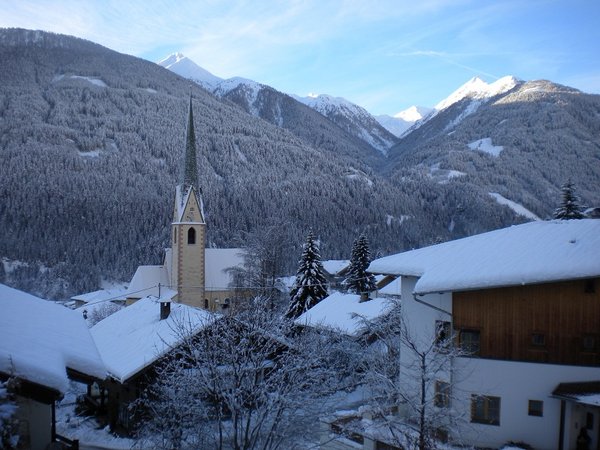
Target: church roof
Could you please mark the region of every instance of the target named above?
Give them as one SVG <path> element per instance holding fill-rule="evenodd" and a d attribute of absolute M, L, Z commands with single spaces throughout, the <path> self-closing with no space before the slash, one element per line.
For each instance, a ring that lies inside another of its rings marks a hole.
<path fill-rule="evenodd" d="M 244 262 L 244 254 L 242 249 L 233 248 L 227 249 L 206 248 L 205 253 L 205 290 L 210 291 L 227 290 L 232 280 L 232 276 L 227 269 L 234 267 L 241 267 Z"/>

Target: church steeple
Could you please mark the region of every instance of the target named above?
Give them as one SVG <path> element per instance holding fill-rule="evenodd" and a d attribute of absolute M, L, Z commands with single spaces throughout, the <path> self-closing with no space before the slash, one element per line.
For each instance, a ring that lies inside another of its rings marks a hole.
<path fill-rule="evenodd" d="M 178 291 L 176 301 L 193 306 L 201 307 L 206 304 L 204 300 L 205 282 L 205 244 L 206 224 L 204 218 L 203 205 L 199 190 L 195 134 L 193 118 L 192 99 L 190 94 L 190 100 L 182 184 L 177 186 L 175 195 L 174 216 L 172 224 L 172 240 L 170 285 Z"/>
<path fill-rule="evenodd" d="M 190 94 L 190 99 L 187 130 L 185 155 L 183 184 L 184 192 L 187 192 L 191 186 L 198 192 L 199 187 L 198 184 L 198 171 L 197 166 L 196 143 L 193 119 L 192 97 Z"/>

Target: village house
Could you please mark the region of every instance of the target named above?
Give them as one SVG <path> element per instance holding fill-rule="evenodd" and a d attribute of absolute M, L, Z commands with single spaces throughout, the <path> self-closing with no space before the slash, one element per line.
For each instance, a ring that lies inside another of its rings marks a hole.
<path fill-rule="evenodd" d="M 442 334 L 456 336 L 456 341 L 466 354 L 453 359 L 446 378 L 437 380 L 435 390 L 427 394 L 448 399 L 436 404 L 451 414 L 465 419 L 463 425 L 442 431 L 451 441 L 483 447 L 497 448 L 510 441 L 527 443 L 537 449 L 575 449 L 578 435 L 584 431 L 589 437 L 589 449 L 600 447 L 600 220 L 572 220 L 531 222 L 374 260 L 369 267 L 370 272 L 401 279 L 402 315 L 416 333 L 415 342 L 430 343 Z M 410 352 L 400 350 L 402 364 L 410 364 Z M 400 404 L 400 416 L 407 413 Z"/>
<path fill-rule="evenodd" d="M 133 426 L 131 404 L 140 397 L 146 387 L 156 379 L 156 368 L 158 363 L 186 340 L 198 334 L 214 320 L 214 314 L 202 309 L 171 301 L 175 293 L 165 288 L 163 297 L 147 296 L 107 317 L 91 328 L 91 335 L 106 366 L 108 377 L 104 380 L 98 380 L 101 387 L 107 392 L 106 399 L 102 413 L 106 413 L 108 423 L 113 431 L 129 431 Z"/>
<path fill-rule="evenodd" d="M 106 370 L 86 324 L 80 314 L 51 301 L 44 300 L 0 284 L 0 304 L 2 311 L 0 315 L 0 380 L 8 383 L 10 392 L 16 396 L 18 428 L 18 448 L 34 450 L 44 450 L 53 442 L 60 442 L 67 448 L 76 448 L 76 444 L 56 433 L 55 405 L 67 391 L 70 379 L 90 385 L 94 379 L 105 379 Z"/>

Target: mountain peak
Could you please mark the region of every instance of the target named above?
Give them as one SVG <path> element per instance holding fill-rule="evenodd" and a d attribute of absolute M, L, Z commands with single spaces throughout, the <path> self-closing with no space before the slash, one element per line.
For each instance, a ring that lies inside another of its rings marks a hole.
<path fill-rule="evenodd" d="M 432 111 L 432 108 L 414 105 L 392 116 L 397 119 L 400 119 L 406 122 L 415 122 L 421 119 Z"/>
<path fill-rule="evenodd" d="M 202 85 L 203 87 L 213 89 L 222 79 L 214 75 L 205 69 L 199 66 L 190 59 L 179 52 L 175 52 L 157 63 L 157 64 L 185 78 L 190 79 Z"/>
<path fill-rule="evenodd" d="M 519 83 L 518 79 L 512 76 L 505 76 L 489 84 L 477 76 L 472 78 L 460 87 L 445 99 L 438 103 L 435 107 L 436 110 L 442 110 L 467 97 L 476 99 L 489 98 L 507 91 L 513 88 Z"/>

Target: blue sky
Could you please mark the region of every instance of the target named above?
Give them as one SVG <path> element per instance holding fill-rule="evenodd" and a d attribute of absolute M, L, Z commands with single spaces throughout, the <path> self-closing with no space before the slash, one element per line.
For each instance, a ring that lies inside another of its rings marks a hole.
<path fill-rule="evenodd" d="M 94 41 L 117 51 L 156 61 L 178 50 L 219 77 L 242 76 L 270 85 L 284 92 L 297 94 L 324 93 L 347 98 L 376 114 L 393 114 L 414 104 L 431 107 L 475 75 L 489 82 L 505 75 L 512 75 L 525 80 L 544 78 L 594 93 L 600 93 L 600 1 L 596 0 L 380 0 L 268 0 L 234 1 L 212 0 L 0 0 L 0 27 L 19 27 L 44 30 L 73 35 Z"/>

